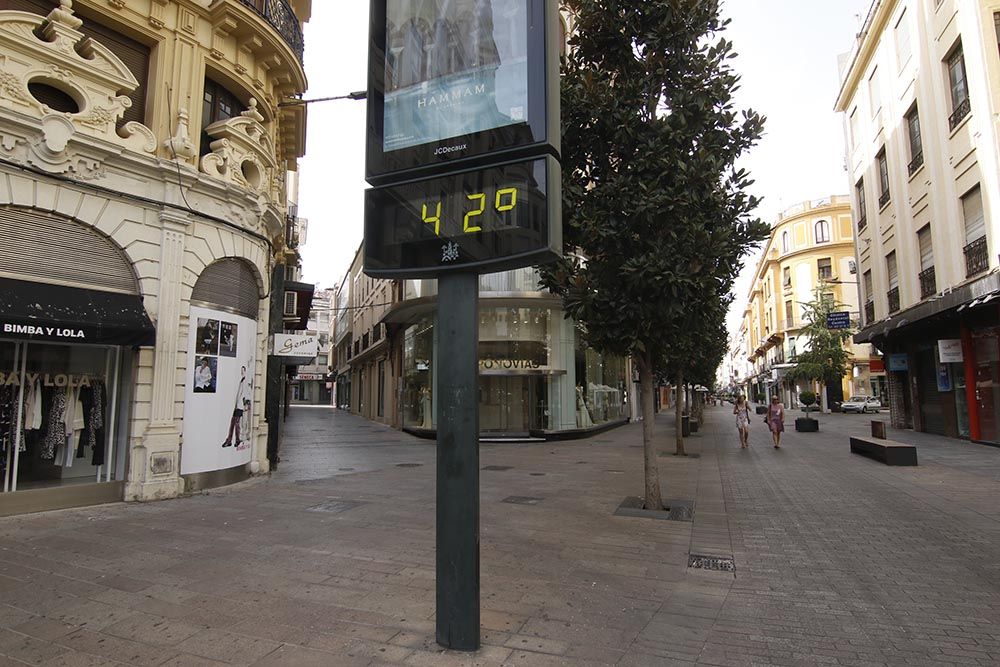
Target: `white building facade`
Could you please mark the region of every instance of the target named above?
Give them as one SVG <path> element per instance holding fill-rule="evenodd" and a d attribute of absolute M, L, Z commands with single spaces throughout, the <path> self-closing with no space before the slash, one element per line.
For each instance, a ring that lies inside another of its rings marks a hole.
<path fill-rule="evenodd" d="M 885 353 L 893 424 L 897 426 L 990 442 L 1000 442 L 997 424 L 1000 407 L 998 325 L 1000 225 L 996 212 L 1000 203 L 1000 6 L 996 0 L 878 0 L 872 5 L 855 49 L 846 63 L 836 109 L 844 114 L 864 323 L 857 342 L 872 342 Z"/>

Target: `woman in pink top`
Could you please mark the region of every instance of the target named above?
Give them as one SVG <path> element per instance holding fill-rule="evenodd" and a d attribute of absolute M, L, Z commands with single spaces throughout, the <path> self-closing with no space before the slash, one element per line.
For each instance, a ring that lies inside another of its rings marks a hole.
<path fill-rule="evenodd" d="M 771 399 L 771 403 L 768 408 L 766 421 L 771 432 L 774 444 L 774 448 L 780 448 L 781 433 L 784 431 L 784 410 L 778 396 L 774 395 Z"/>

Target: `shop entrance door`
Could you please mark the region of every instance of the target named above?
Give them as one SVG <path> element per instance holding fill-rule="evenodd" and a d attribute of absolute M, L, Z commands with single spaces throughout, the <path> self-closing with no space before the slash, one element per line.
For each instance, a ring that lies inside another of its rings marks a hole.
<path fill-rule="evenodd" d="M 998 339 L 994 336 L 975 337 L 976 384 L 975 389 L 975 394 L 978 405 L 980 421 L 981 441 L 995 443 L 1000 442 L 1000 435 L 998 431 L 997 415 L 1000 411 L 1000 348 L 998 348 Z"/>
<path fill-rule="evenodd" d="M 537 376 L 513 376 L 489 375 L 480 377 L 480 429 L 482 433 L 513 435 L 527 435 L 530 429 L 534 427 L 532 416 L 540 399 L 539 389 L 545 379 Z"/>

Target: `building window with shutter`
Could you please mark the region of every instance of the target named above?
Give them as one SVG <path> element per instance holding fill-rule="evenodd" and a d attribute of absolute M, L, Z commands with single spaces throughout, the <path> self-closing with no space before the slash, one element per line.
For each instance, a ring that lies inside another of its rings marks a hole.
<path fill-rule="evenodd" d="M 908 173 L 911 177 L 923 164 L 924 160 L 922 150 L 922 143 L 918 110 L 915 104 L 906 115 L 906 121 L 910 160 L 908 167 Z"/>
<path fill-rule="evenodd" d="M 963 48 L 960 42 L 952 50 L 946 59 L 946 64 L 949 82 L 952 113 L 949 119 L 950 130 L 954 130 L 968 114 L 971 110 Z"/>
<path fill-rule="evenodd" d="M 247 109 L 237 96 L 220 84 L 207 77 L 204 84 L 203 100 L 201 145 L 200 150 L 202 156 L 211 152 L 210 144 L 214 140 L 204 131 L 208 126 L 216 122 L 223 121 L 235 117 Z"/>
<path fill-rule="evenodd" d="M 967 277 L 971 277 L 985 271 L 989 268 L 989 258 L 983 202 L 980 185 L 976 186 L 961 198 L 963 211 L 965 235 L 965 244 L 963 251 L 965 256 Z"/>
<path fill-rule="evenodd" d="M 789 235 L 787 231 L 783 231 L 782 234 L 782 253 L 788 253 L 790 248 L 789 241 Z"/>
<path fill-rule="evenodd" d="M 918 245 L 920 260 L 920 272 L 918 276 L 921 293 L 921 299 L 936 293 L 936 280 L 934 264 L 933 247 L 930 224 L 927 224 L 917 232 Z"/>
<path fill-rule="evenodd" d="M 814 227 L 815 241 L 817 244 L 830 242 L 831 239 L 830 234 L 830 228 L 829 221 L 825 220 L 820 220 L 815 223 Z"/>
<path fill-rule="evenodd" d="M 832 268 L 832 260 L 829 258 L 822 258 L 817 261 L 818 276 L 819 280 L 829 280 L 833 277 Z"/>
<path fill-rule="evenodd" d="M 880 210 L 886 207 L 890 200 L 890 191 L 888 170 L 886 154 L 884 146 L 876 158 L 878 167 L 880 191 L 879 204 Z"/>
<path fill-rule="evenodd" d="M 857 225 L 859 233 L 866 228 L 867 223 L 866 216 L 867 212 L 864 179 L 862 178 L 856 183 L 856 192 L 858 207 L 858 221 Z"/>

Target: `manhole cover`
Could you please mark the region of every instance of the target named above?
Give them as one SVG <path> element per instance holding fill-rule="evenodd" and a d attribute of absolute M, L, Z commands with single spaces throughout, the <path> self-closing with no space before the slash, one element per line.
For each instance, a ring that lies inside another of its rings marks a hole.
<path fill-rule="evenodd" d="M 489 465 L 481 468 L 481 470 L 486 471 L 505 471 L 509 470 L 513 468 L 513 466 L 495 465 Z"/>
<path fill-rule="evenodd" d="M 329 499 L 317 505 L 307 508 L 306 511 L 314 512 L 337 513 L 341 513 L 358 507 L 366 503 L 362 501 L 349 500 Z"/>
<path fill-rule="evenodd" d="M 536 505 L 544 499 L 539 497 L 515 496 L 510 496 L 503 499 L 501 502 L 511 504 L 532 505 Z"/>
<path fill-rule="evenodd" d="M 689 554 L 689 562 L 688 567 L 696 569 L 702 569 L 714 571 L 731 572 L 735 572 L 735 564 L 734 559 L 730 557 L 708 556 L 693 554 Z"/>
<path fill-rule="evenodd" d="M 411 468 L 420 467 L 424 465 L 420 463 L 398 463 L 400 464 L 396 464 L 395 463 L 396 467 L 405 468 Z"/>

